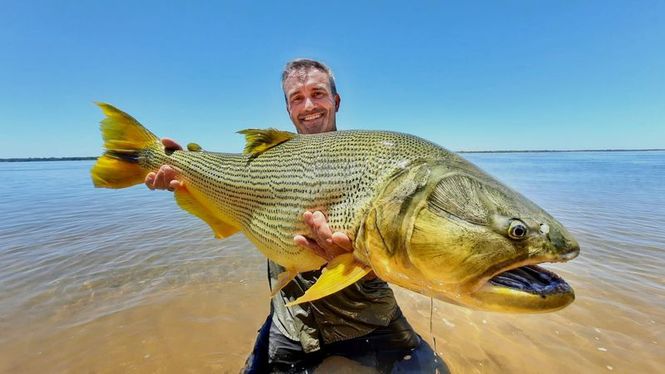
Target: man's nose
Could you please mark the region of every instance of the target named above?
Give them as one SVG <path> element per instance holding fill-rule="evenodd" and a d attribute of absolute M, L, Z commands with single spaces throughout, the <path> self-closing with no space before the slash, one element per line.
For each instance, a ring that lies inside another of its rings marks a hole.
<path fill-rule="evenodd" d="M 310 109 L 314 107 L 313 101 L 309 97 L 305 99 L 304 109 Z"/>

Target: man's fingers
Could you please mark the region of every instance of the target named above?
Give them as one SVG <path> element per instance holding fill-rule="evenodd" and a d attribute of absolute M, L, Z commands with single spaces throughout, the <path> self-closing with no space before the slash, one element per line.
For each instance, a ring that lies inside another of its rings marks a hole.
<path fill-rule="evenodd" d="M 313 223 L 313 216 L 312 212 L 308 211 L 306 211 L 303 215 L 303 217 L 305 224 L 311 228 L 313 228 L 314 224 Z"/>
<path fill-rule="evenodd" d="M 325 244 L 323 239 L 321 239 L 320 231 L 321 221 L 320 216 L 322 213 L 317 211 L 313 213 L 307 210 L 303 215 L 304 222 L 309 228 L 312 235 L 311 235 L 314 239 L 316 241 L 320 244 Z M 325 223 L 325 217 L 324 220 Z"/>
<path fill-rule="evenodd" d="M 333 234 L 328 224 L 325 216 L 319 211 L 315 211 L 313 215 L 312 221 L 314 226 L 314 233 L 318 243 L 322 246 L 327 245 L 333 245 L 332 234 Z"/>
<path fill-rule="evenodd" d="M 353 249 L 353 244 L 350 239 L 345 233 L 340 232 L 336 232 L 332 234 L 332 239 L 333 243 L 342 248 L 348 251 L 352 251 Z"/>
<path fill-rule="evenodd" d="M 307 248 L 315 252 L 319 256 L 327 260 L 331 260 L 330 259 L 325 250 L 319 246 L 316 242 L 305 237 L 301 235 L 295 235 L 294 238 L 294 243 L 300 247 Z"/>
<path fill-rule="evenodd" d="M 145 179 L 144 182 L 147 187 L 152 190 L 154 190 L 154 183 L 156 174 L 153 172 L 151 172 L 147 174 Z"/>
<path fill-rule="evenodd" d="M 152 179 L 151 185 L 152 189 L 169 189 L 172 181 L 176 180 L 177 172 L 171 167 L 167 165 L 163 165 L 157 172 Z"/>
<path fill-rule="evenodd" d="M 312 234 L 312 238 L 322 247 L 330 253 L 338 253 L 340 248 L 346 251 L 353 251 L 353 244 L 346 233 L 338 232 L 333 233 L 324 214 L 319 211 L 311 212 L 307 211 L 303 214 L 303 218 L 306 224 L 310 229 Z"/>
<path fill-rule="evenodd" d="M 307 239 L 303 236 L 301 235 L 295 235 L 294 238 L 294 242 L 297 246 L 304 247 L 308 247 Z"/>
<path fill-rule="evenodd" d="M 350 239 L 345 233 L 339 232 L 333 233 L 324 214 L 319 211 L 312 212 L 306 211 L 303 215 L 303 220 L 310 230 L 312 239 L 306 237 L 302 235 L 296 235 L 293 240 L 297 245 L 311 249 L 318 255 L 329 260 L 339 255 L 353 250 L 353 245 Z"/>
<path fill-rule="evenodd" d="M 177 171 L 172 167 L 168 165 L 163 165 L 156 173 L 152 172 L 147 174 L 144 182 L 148 188 L 152 190 L 157 189 L 168 189 L 169 191 L 173 191 L 184 186 L 182 182 L 177 179 Z"/>
<path fill-rule="evenodd" d="M 169 184 L 169 191 L 174 191 L 182 187 L 183 185 L 183 183 L 176 179 L 172 180 L 171 180 Z"/>
<path fill-rule="evenodd" d="M 161 189 L 166 189 L 168 186 L 168 181 L 166 180 L 168 171 L 170 169 L 166 166 L 162 166 L 157 173 L 153 184 L 154 188 Z"/>

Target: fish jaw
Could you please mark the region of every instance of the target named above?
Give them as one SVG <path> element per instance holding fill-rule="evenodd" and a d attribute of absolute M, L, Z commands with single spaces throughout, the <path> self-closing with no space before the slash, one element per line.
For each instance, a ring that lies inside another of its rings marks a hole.
<path fill-rule="evenodd" d="M 575 241 L 568 251 L 558 254 L 536 255 L 526 259 L 515 259 L 489 269 L 475 281 L 468 284 L 462 297 L 464 301 L 463 304 L 471 308 L 489 311 L 513 313 L 541 313 L 557 311 L 571 304 L 575 299 L 575 294 L 572 288 L 561 276 L 539 265 L 546 263 L 566 262 L 573 259 L 579 255 L 579 247 Z"/>
<path fill-rule="evenodd" d="M 515 313 L 540 313 L 557 311 L 571 304 L 575 298 L 574 290 L 559 276 L 537 265 L 524 265 L 500 273 L 486 281 L 478 290 L 470 294 L 467 302 L 471 305 L 475 305 L 484 310 Z"/>

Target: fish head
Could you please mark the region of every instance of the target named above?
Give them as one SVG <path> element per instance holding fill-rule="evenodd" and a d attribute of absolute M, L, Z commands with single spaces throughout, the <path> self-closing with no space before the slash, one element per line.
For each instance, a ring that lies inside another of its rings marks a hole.
<path fill-rule="evenodd" d="M 480 310 L 533 313 L 559 310 L 574 301 L 573 289 L 559 276 L 536 265 L 545 262 L 565 262 L 579 255 L 579 245 L 570 233 L 553 217 L 523 196 L 507 187 L 466 161 L 460 159 L 454 162 L 423 162 L 401 171 L 390 180 L 373 206 L 364 227 L 365 253 L 375 272 L 382 279 L 442 300 Z"/>

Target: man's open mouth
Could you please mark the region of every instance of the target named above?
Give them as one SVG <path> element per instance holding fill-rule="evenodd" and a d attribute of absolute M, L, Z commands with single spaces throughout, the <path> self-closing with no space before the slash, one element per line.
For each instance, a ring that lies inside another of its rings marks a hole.
<path fill-rule="evenodd" d="M 316 113 L 310 114 L 303 116 L 302 117 L 301 115 L 300 120 L 305 121 L 310 121 L 318 119 L 322 117 L 324 113 L 323 112 L 320 112 Z"/>

